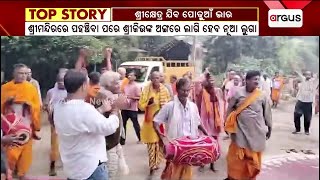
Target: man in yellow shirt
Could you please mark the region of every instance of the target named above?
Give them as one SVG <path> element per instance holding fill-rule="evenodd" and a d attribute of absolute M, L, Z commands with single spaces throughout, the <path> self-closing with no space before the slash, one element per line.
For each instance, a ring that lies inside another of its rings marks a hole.
<path fill-rule="evenodd" d="M 149 159 L 150 176 L 154 174 L 154 170 L 158 169 L 161 162 L 163 158 L 162 152 L 159 145 L 159 137 L 156 132 L 153 125 L 153 120 L 155 115 L 160 109 L 164 105 L 169 102 L 171 98 L 169 93 L 166 87 L 160 83 L 160 73 L 155 71 L 151 75 L 151 83 L 146 86 L 143 90 L 139 102 L 139 109 L 145 112 L 145 116 L 143 124 L 141 130 L 141 141 L 146 144 L 147 144 Z"/>

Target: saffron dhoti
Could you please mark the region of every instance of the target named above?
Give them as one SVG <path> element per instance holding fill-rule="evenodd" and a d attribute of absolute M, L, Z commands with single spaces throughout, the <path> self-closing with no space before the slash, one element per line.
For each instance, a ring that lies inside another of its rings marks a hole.
<path fill-rule="evenodd" d="M 164 180 L 191 180 L 192 178 L 192 166 L 186 165 L 181 165 L 175 164 L 171 162 L 167 162 L 167 163 L 166 167 L 161 176 L 161 179 Z"/>
<path fill-rule="evenodd" d="M 24 176 L 28 171 L 31 166 L 32 162 L 32 145 L 33 141 L 30 139 L 27 143 L 22 146 L 11 146 L 7 147 L 7 158 L 10 169 L 13 170 L 17 167 L 17 174 L 20 178 L 20 176 Z"/>
<path fill-rule="evenodd" d="M 261 167 L 261 161 L 262 153 L 260 152 L 255 152 L 251 150 L 237 146 L 237 144 L 233 142 L 231 142 L 228 152 L 227 156 L 228 174 L 229 178 L 235 180 L 254 180 L 259 173 L 260 173 Z"/>

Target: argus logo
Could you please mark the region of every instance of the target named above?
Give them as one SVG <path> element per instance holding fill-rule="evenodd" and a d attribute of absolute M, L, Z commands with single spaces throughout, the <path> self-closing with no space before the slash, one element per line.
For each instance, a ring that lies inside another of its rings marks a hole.
<path fill-rule="evenodd" d="M 273 27 L 292 28 L 298 28 L 302 27 L 303 23 L 303 13 L 301 9 L 270 9 L 268 12 L 268 25 L 269 27 Z"/>

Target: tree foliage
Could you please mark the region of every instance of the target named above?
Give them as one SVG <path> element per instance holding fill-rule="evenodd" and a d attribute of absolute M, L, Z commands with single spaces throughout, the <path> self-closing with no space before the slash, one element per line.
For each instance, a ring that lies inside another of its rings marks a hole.
<path fill-rule="evenodd" d="M 173 39 L 173 37 L 153 36 L 138 37 L 134 36 L 101 37 L 93 36 L 68 36 L 64 37 L 1 37 L 1 66 L 7 80 L 11 78 L 12 65 L 18 63 L 25 63 L 33 69 L 34 76 L 38 80 L 45 91 L 54 84 L 55 76 L 58 69 L 62 67 L 73 68 L 74 64 L 78 57 L 79 49 L 85 46 L 92 50 L 93 54 L 89 59 L 92 64 L 100 63 L 103 60 L 102 51 L 105 47 L 113 47 L 113 52 L 112 57 L 114 64 L 118 65 L 125 61 L 134 60 L 137 54 L 128 50 L 133 47 L 146 50 L 150 56 L 156 55 L 159 48 Z M 204 66 L 211 64 L 213 68 L 214 74 L 224 73 L 229 68 L 234 68 L 245 71 L 251 69 L 258 69 L 270 74 L 280 70 L 285 73 L 289 73 L 294 68 L 309 69 L 315 72 L 319 72 L 319 38 L 315 37 L 225 37 L 203 36 L 197 38 L 203 45 L 207 52 L 204 62 Z M 192 43 L 193 37 L 183 36 L 178 38 Z"/>
<path fill-rule="evenodd" d="M 212 37 L 204 42 L 204 46 L 207 50 L 207 55 L 205 61 L 205 65 L 212 64 L 214 68 L 213 67 L 214 74 L 224 73 L 229 68 L 234 68 L 245 71 L 251 69 L 255 69 L 263 71 L 266 73 L 271 74 L 279 70 L 284 73 L 289 73 L 295 69 L 301 69 L 299 70 L 308 69 L 318 73 L 319 69 L 319 38 L 313 37 Z"/>
<path fill-rule="evenodd" d="M 24 63 L 32 68 L 34 77 L 38 80 L 45 91 L 54 84 L 56 73 L 58 69 L 63 67 L 68 68 L 73 68 L 79 54 L 79 49 L 82 47 L 88 47 L 93 53 L 89 58 L 90 64 L 95 64 L 101 62 L 103 58 L 102 52 L 105 47 L 109 47 L 113 48 L 112 59 L 114 65 L 118 65 L 125 61 L 131 60 L 135 59 L 136 54 L 128 51 L 132 47 L 136 47 L 145 48 L 152 53 L 164 43 L 169 41 L 169 38 L 155 37 L 145 37 L 123 36 L 112 37 L 80 36 L 68 36 L 64 37 L 1 37 L 1 70 L 4 71 L 6 80 L 11 79 L 12 65 L 18 63 Z"/>

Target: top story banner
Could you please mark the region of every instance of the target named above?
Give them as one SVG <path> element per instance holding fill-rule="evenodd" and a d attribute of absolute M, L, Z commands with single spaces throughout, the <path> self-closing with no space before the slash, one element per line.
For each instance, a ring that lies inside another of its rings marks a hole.
<path fill-rule="evenodd" d="M 280 0 L 242 1 L 238 0 L 230 1 L 225 0 L 187 1 L 126 1 L 122 0 L 112 1 L 78 1 L 74 0 L 62 1 L 45 0 L 41 1 L 0 1 L 0 35 L 5 36 L 46 35 L 155 35 L 237 35 L 286 36 L 316 36 L 320 35 L 320 24 L 316 18 L 319 13 L 320 1 L 314 0 L 302 0 L 298 1 L 288 0 Z M 86 33 L 82 30 L 81 26 L 91 27 L 90 34 Z M 133 27 L 147 28 L 142 32 L 138 33 Z M 172 31 L 163 30 L 164 27 L 172 27 Z M 44 27 L 49 27 L 48 25 L 52 26 L 47 31 Z M 239 27 L 238 33 L 232 33 Z M 60 27 L 61 31 L 56 29 Z"/>

